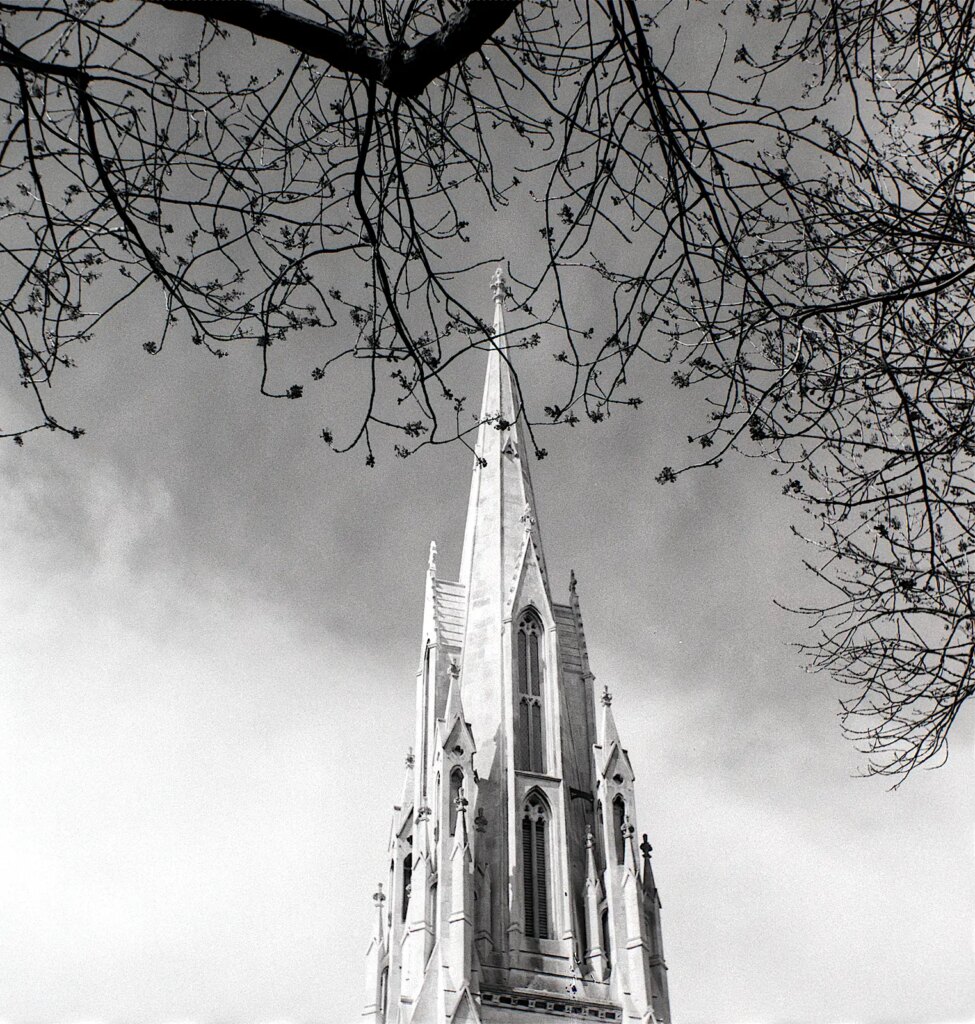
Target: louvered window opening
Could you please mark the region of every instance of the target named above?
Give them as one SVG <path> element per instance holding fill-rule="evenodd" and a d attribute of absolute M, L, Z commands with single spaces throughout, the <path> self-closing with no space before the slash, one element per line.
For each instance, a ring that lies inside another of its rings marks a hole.
<path fill-rule="evenodd" d="M 543 810 L 538 804 L 530 804 L 522 821 L 522 850 L 524 885 L 525 934 L 529 937 L 547 940 L 550 936 L 548 902 L 548 879 L 546 833 L 546 823 Z"/>
<path fill-rule="evenodd" d="M 517 637 L 517 671 L 520 697 L 519 706 L 519 727 L 520 769 L 538 773 L 544 772 L 545 768 L 542 717 L 542 687 L 540 653 L 541 625 L 533 615 L 527 615 L 520 622 Z"/>

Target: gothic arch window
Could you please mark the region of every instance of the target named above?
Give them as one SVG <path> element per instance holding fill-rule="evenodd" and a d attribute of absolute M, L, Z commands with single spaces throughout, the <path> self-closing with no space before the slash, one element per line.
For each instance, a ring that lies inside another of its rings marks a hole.
<path fill-rule="evenodd" d="M 549 886 L 548 843 L 549 819 L 547 808 L 539 796 L 533 794 L 526 802 L 522 819 L 522 862 L 525 936 L 538 939 L 550 938 L 550 921 L 548 893 Z"/>
<path fill-rule="evenodd" d="M 406 921 L 411 892 L 412 876 L 412 853 L 408 853 L 405 858 L 403 864 L 402 889 L 401 899 L 402 911 L 402 920 Z"/>
<path fill-rule="evenodd" d="M 463 795 L 464 776 L 463 772 L 458 766 L 451 771 L 450 778 L 449 807 L 449 834 L 454 836 L 456 828 L 456 822 L 458 810 L 457 802 Z"/>
<path fill-rule="evenodd" d="M 516 663 L 519 723 L 518 728 L 518 768 L 539 773 L 545 770 L 544 732 L 543 721 L 543 668 L 541 654 L 543 627 L 536 613 L 527 610 L 519 619 L 516 631 Z"/>
<path fill-rule="evenodd" d="M 627 819 L 625 801 L 621 795 L 617 795 L 613 801 L 613 825 L 616 860 L 617 864 L 623 864 L 625 859 L 625 846 L 623 830 Z"/>

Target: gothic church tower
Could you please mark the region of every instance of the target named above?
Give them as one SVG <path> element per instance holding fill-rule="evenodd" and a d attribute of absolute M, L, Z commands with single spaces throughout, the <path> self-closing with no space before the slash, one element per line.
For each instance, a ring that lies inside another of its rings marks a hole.
<path fill-rule="evenodd" d="M 489 356 L 459 579 L 442 579 L 432 544 L 426 583 L 421 654 L 416 689 L 416 739 L 390 833 L 388 883 L 375 894 L 375 927 L 367 955 L 365 1019 L 372 1024 L 540 1024 L 573 1020 L 671 1024 L 658 895 L 651 868 L 649 842 L 636 843 L 634 776 L 615 724 L 607 689 L 597 707 L 574 576 L 564 604 L 552 597 L 542 548 L 517 395 L 507 361 L 504 315 L 505 286 L 499 270 L 495 277 L 494 349 Z"/>

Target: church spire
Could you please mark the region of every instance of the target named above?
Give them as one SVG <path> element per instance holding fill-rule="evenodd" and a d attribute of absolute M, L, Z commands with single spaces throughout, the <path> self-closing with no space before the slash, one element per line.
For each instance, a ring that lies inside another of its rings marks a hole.
<path fill-rule="evenodd" d="M 515 572 L 526 533 L 531 533 L 541 563 L 540 539 L 528 461 L 530 451 L 523 426 L 523 410 L 509 362 L 510 345 L 505 320 L 505 302 L 508 290 L 503 271 L 498 268 L 492 281 L 494 300 L 493 332 L 484 385 L 478 434 L 475 446 L 475 461 L 462 556 L 460 581 L 470 588 L 476 565 L 478 577 L 488 568 L 499 576 L 492 583 L 499 596 L 507 589 Z"/>
<path fill-rule="evenodd" d="M 659 1024 L 670 1021 L 656 891 L 646 849 L 635 847 L 636 810 L 632 768 L 618 732 L 607 687 L 598 710 L 574 575 L 564 602 L 553 594 L 545 569 L 529 466 L 531 442 L 512 365 L 515 352 L 505 322 L 507 287 L 500 269 L 493 279 L 494 309 L 459 578 L 445 575 L 432 546 L 425 588 L 421 657 L 417 673 L 416 758 L 394 818 L 389 859 L 389 904 L 377 912 L 378 937 L 371 946 L 365 1019 L 371 1024 L 475 1024 L 489 1018 L 524 1024 L 550 1017 L 580 1017 L 630 1024 Z"/>

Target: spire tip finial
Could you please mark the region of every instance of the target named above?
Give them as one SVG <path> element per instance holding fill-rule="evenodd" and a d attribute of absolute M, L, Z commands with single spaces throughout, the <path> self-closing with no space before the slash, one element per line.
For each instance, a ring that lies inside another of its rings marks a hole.
<path fill-rule="evenodd" d="M 498 266 L 495 271 L 491 284 L 492 291 L 496 304 L 502 303 L 507 291 L 505 281 L 505 276 L 502 267 Z"/>
<path fill-rule="evenodd" d="M 604 684 L 604 686 L 601 698 L 601 703 L 606 707 L 610 707 L 612 703 L 612 695 L 609 689 L 608 684 Z"/>

